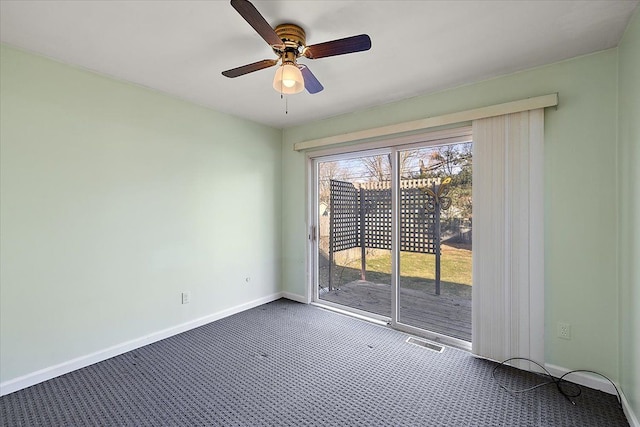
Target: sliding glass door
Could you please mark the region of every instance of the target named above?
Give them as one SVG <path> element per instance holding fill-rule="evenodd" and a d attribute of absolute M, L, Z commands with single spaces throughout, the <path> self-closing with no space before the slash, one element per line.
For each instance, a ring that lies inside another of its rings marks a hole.
<path fill-rule="evenodd" d="M 391 316 L 391 205 L 390 191 L 391 169 L 389 152 L 362 155 L 340 156 L 336 158 L 319 159 L 315 162 L 317 177 L 316 223 L 318 232 L 317 259 L 317 300 L 335 304 L 387 318 Z"/>
<path fill-rule="evenodd" d="M 462 143 L 398 151 L 399 201 L 398 207 L 399 223 L 398 289 L 397 324 L 421 329 L 468 342 L 471 340 L 471 143 Z"/>
<path fill-rule="evenodd" d="M 458 138 L 453 141 L 449 140 L 341 154 L 319 156 L 311 159 L 313 175 L 312 225 L 313 229 L 313 298 L 317 302 L 385 321 L 397 328 L 438 338 L 450 338 L 456 343 L 471 342 L 471 171 L 472 163 L 470 138 Z"/>

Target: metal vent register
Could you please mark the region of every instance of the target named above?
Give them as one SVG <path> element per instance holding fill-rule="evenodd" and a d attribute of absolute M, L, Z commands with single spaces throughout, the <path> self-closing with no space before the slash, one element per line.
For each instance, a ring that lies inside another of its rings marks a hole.
<path fill-rule="evenodd" d="M 429 349 L 429 350 L 441 353 L 444 351 L 444 347 L 437 344 L 433 343 L 413 337 L 409 337 L 406 341 L 408 343 Z"/>

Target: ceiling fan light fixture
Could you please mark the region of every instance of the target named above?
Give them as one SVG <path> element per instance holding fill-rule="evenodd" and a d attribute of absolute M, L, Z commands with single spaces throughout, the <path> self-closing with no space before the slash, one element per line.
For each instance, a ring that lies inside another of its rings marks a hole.
<path fill-rule="evenodd" d="M 286 62 L 278 68 L 274 76 L 273 87 L 277 92 L 285 94 L 293 94 L 300 93 L 304 88 L 304 80 L 300 69 L 292 63 Z"/>
<path fill-rule="evenodd" d="M 274 66 L 280 62 L 282 64 L 275 73 L 273 86 L 276 91 L 282 94 L 296 94 L 305 89 L 311 94 L 315 94 L 325 89 L 305 64 L 296 65 L 297 60 L 302 56 L 310 60 L 365 51 L 371 49 L 371 40 L 368 35 L 362 34 L 311 45 L 306 45 L 306 34 L 304 29 L 298 25 L 291 23 L 282 23 L 274 29 L 265 19 L 249 0 L 230 0 L 232 6 L 244 19 L 267 43 L 272 49 L 277 58 L 271 60 L 267 59 L 221 72 L 226 77 L 233 78 Z"/>

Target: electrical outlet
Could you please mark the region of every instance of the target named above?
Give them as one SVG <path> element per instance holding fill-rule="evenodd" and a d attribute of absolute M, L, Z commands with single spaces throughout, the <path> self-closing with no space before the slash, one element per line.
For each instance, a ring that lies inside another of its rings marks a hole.
<path fill-rule="evenodd" d="M 189 304 L 191 299 L 191 295 L 190 292 L 182 292 L 181 296 L 181 300 L 182 304 Z"/>
<path fill-rule="evenodd" d="M 559 322 L 557 324 L 557 336 L 562 339 L 570 340 L 571 338 L 571 326 L 569 323 Z"/>

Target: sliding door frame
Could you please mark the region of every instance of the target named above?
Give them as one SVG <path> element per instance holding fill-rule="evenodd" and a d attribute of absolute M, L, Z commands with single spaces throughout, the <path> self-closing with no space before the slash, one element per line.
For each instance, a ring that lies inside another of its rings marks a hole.
<path fill-rule="evenodd" d="M 364 155 L 370 155 L 391 154 L 391 149 L 386 148 L 378 148 L 351 150 L 336 153 L 331 150 L 326 150 L 306 156 L 309 170 L 308 177 L 310 185 L 308 186 L 310 199 L 307 204 L 309 209 L 307 222 L 309 232 L 308 236 L 309 246 L 308 258 L 310 262 L 308 266 L 309 270 L 307 276 L 309 280 L 308 287 L 311 303 L 326 307 L 377 323 L 387 325 L 392 323 L 389 317 L 320 299 L 318 290 L 319 274 L 319 236 L 320 231 L 318 220 L 319 204 L 318 181 L 319 183 L 318 164 L 322 161 L 349 160 Z"/>
<path fill-rule="evenodd" d="M 466 122 L 457 127 L 394 138 L 389 138 L 357 144 L 307 152 L 307 200 L 308 258 L 307 271 L 309 299 L 311 303 L 342 311 L 380 323 L 385 323 L 396 329 L 448 345 L 471 351 L 471 343 L 465 341 L 398 322 L 399 308 L 399 282 L 400 252 L 396 249 L 400 248 L 399 186 L 400 181 L 399 160 L 400 152 L 404 150 L 472 141 L 471 128 Z M 345 159 L 378 154 L 391 154 L 392 221 L 391 228 L 391 290 L 391 318 L 325 301 L 320 299 L 318 291 L 319 269 L 318 244 L 319 240 L 318 217 L 319 208 L 318 201 L 318 162 Z"/>
<path fill-rule="evenodd" d="M 400 214 L 400 153 L 405 150 L 431 147 L 450 144 L 460 142 L 467 142 L 472 140 L 471 135 L 464 133 L 454 140 L 433 140 L 426 142 L 396 146 L 392 148 L 392 248 L 391 252 L 392 262 L 392 295 L 391 299 L 392 303 L 392 315 L 390 325 L 395 329 L 415 335 L 421 336 L 430 340 L 469 351 L 471 351 L 471 343 L 463 340 L 413 326 L 399 322 L 400 310 L 400 271 L 401 267 L 400 258 L 400 225 L 401 221 Z"/>

